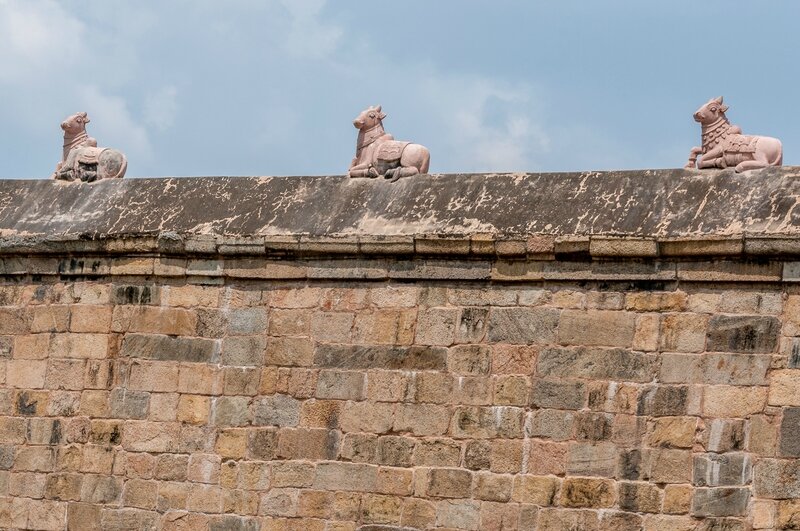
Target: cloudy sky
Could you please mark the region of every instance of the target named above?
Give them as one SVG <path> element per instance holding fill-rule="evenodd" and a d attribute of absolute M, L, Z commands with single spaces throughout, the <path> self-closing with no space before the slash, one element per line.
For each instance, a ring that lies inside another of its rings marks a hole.
<path fill-rule="evenodd" d="M 431 148 L 431 172 L 553 171 L 682 167 L 690 147 L 699 143 L 699 126 L 692 121 L 693 110 L 713 96 L 724 95 L 730 119 L 749 133 L 776 136 L 784 142 L 785 164 L 800 164 L 800 104 L 798 100 L 800 3 L 796 0 L 672 0 L 659 2 L 636 0 L 405 0 L 401 2 L 352 0 L 0 0 L 0 107 L 5 124 L 0 130 L 0 178 L 46 178 L 60 158 L 62 118 L 83 109 L 90 114 L 89 133 L 105 146 L 119 148 L 129 156 L 128 176 L 259 175 L 342 174 L 354 154 L 356 133 L 351 120 L 367 105 L 383 104 L 386 129 L 399 139 L 412 140 Z"/>

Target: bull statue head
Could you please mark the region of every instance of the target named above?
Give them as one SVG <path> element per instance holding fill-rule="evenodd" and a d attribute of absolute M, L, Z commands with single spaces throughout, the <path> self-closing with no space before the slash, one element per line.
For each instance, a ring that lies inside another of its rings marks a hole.
<path fill-rule="evenodd" d="M 693 116 L 695 121 L 704 124 L 712 124 L 721 118 L 725 118 L 725 113 L 728 109 L 728 106 L 724 105 L 722 96 L 712 99 L 698 109 Z"/>
<path fill-rule="evenodd" d="M 355 128 L 361 130 L 368 130 L 380 124 L 382 120 L 386 118 L 386 114 L 382 112 L 381 105 L 373 106 L 369 107 L 363 111 L 354 119 L 353 123 Z"/>
<path fill-rule="evenodd" d="M 61 123 L 61 127 L 66 133 L 73 134 L 79 133 L 85 129 L 85 125 L 90 122 L 90 120 L 86 112 L 79 112 L 68 117 Z"/>

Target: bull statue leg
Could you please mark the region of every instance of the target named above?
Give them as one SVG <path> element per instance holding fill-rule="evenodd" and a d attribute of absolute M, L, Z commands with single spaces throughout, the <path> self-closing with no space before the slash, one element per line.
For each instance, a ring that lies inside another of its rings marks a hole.
<path fill-rule="evenodd" d="M 409 144 L 403 151 L 400 159 L 400 163 L 399 167 L 386 172 L 385 176 L 393 182 L 401 178 L 421 174 L 428 173 L 430 162 L 430 154 L 428 149 L 419 144 Z"/>
<path fill-rule="evenodd" d="M 684 169 L 695 169 L 696 167 L 697 159 L 700 154 L 702 154 L 702 147 L 693 147 L 690 152 L 687 163 L 684 167 Z"/>
<path fill-rule="evenodd" d="M 354 166 L 349 169 L 348 174 L 351 178 L 375 178 L 379 176 L 377 171 L 371 163 L 363 163 L 358 165 Z"/>
<path fill-rule="evenodd" d="M 725 167 L 725 166 L 719 164 L 724 157 L 724 152 L 722 146 L 718 146 L 704 154 L 700 160 L 697 165 L 699 169 Z"/>

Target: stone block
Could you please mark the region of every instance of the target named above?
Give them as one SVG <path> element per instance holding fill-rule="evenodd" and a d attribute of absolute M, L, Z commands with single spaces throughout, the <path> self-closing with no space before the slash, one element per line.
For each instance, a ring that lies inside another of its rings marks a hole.
<path fill-rule="evenodd" d="M 764 385 L 768 383 L 766 376 L 767 371 L 770 367 L 770 356 L 758 355 L 717 353 L 709 353 L 703 356 L 702 369 L 702 382 L 709 384 L 744 385 Z"/>
<path fill-rule="evenodd" d="M 452 345 L 455 341 L 456 328 L 458 325 L 458 310 L 446 308 L 427 308 L 420 311 L 418 315 L 416 328 L 415 343 L 423 345 L 432 345 L 447 346 Z"/>
<path fill-rule="evenodd" d="M 121 346 L 121 355 L 136 358 L 166 361 L 197 362 L 210 362 L 214 356 L 216 348 L 215 341 L 206 339 L 179 337 L 174 337 L 163 335 L 133 334 L 126 334 Z"/>
<path fill-rule="evenodd" d="M 69 330 L 73 332 L 84 333 L 107 333 L 110 329 L 111 323 L 112 309 L 106 306 L 76 305 L 70 309 L 70 315 Z"/>
<path fill-rule="evenodd" d="M 749 456 L 743 453 L 733 453 L 719 454 L 709 453 L 694 456 L 693 485 L 701 487 L 736 486 L 749 484 L 752 477 L 752 468 Z"/>
<path fill-rule="evenodd" d="M 578 441 L 599 441 L 611 439 L 612 433 L 612 423 L 614 419 L 613 415 L 605 413 L 581 411 L 576 414 L 575 419 L 575 439 Z"/>
<path fill-rule="evenodd" d="M 775 370 L 770 374 L 769 389 L 769 395 L 768 399 L 769 405 L 778 406 L 800 406 L 800 370 L 794 369 Z"/>
<path fill-rule="evenodd" d="M 575 508 L 591 508 L 595 509 L 612 507 L 616 500 L 614 482 L 610 480 L 587 478 L 575 478 L 569 477 L 564 479 L 562 485 L 560 493 L 560 505 L 564 507 Z"/>
<path fill-rule="evenodd" d="M 204 364 L 197 363 L 195 364 L 183 364 L 180 366 L 178 379 L 178 391 L 181 393 L 210 395 L 213 394 L 220 394 L 222 391 L 222 382 L 221 373 L 214 367 Z"/>
<path fill-rule="evenodd" d="M 754 465 L 754 490 L 756 497 L 771 499 L 787 499 L 800 498 L 800 460 L 794 459 L 781 460 L 777 459 L 760 459 Z"/>
<path fill-rule="evenodd" d="M 293 429 L 279 429 L 278 438 L 278 458 L 297 460 L 299 459 L 314 460 L 335 459 L 338 453 L 339 443 L 339 432 L 325 429 L 309 429 L 305 428 Z"/>
<path fill-rule="evenodd" d="M 230 366 L 263 366 L 265 354 L 267 344 L 266 338 L 258 336 L 242 336 L 240 337 L 228 337 L 222 340 L 222 364 Z"/>
<path fill-rule="evenodd" d="M 692 503 L 691 514 L 696 517 L 746 516 L 751 494 L 749 488 L 699 488 L 694 491 Z"/>
<path fill-rule="evenodd" d="M 540 409 L 530 414 L 526 423 L 526 432 L 529 437 L 544 438 L 558 441 L 571 439 L 573 432 L 573 428 L 575 413 L 570 411 L 566 411 L 551 409 Z"/>
<path fill-rule="evenodd" d="M 711 318 L 709 322 L 707 339 L 709 351 L 752 353 L 767 353 L 776 352 L 781 326 L 780 321 L 774 317 L 750 316 L 734 316 L 718 315 Z"/>
<path fill-rule="evenodd" d="M 375 463 L 376 459 L 378 438 L 376 435 L 359 433 L 351 433 L 344 436 L 340 453 L 341 458 L 354 462 L 364 462 Z"/>
<path fill-rule="evenodd" d="M 149 362 L 139 363 L 135 362 L 130 366 L 129 385 L 129 389 L 135 390 L 159 392 L 173 392 L 177 390 L 178 380 L 178 367 L 176 364 L 164 363 L 147 363 Z"/>
<path fill-rule="evenodd" d="M 702 437 L 701 441 L 706 450 L 710 452 L 722 453 L 731 451 L 744 450 L 745 434 L 745 421 L 738 419 L 712 419 L 706 421 L 706 428 L 702 433 Z M 758 424 L 759 416 L 754 416 L 750 418 L 750 427 L 751 443 L 757 443 L 756 439 L 762 439 Z M 756 451 L 753 453 L 761 453 Z"/>
<path fill-rule="evenodd" d="M 456 407 L 450 424 L 449 433 L 455 438 L 521 438 L 523 431 L 523 409 L 509 406 L 496 406 L 492 407 Z"/>
<path fill-rule="evenodd" d="M 398 467 L 407 467 L 411 466 L 413 453 L 415 444 L 414 439 L 406 437 L 392 436 L 386 436 L 378 438 L 376 448 L 376 462 L 379 464 Z"/>
<path fill-rule="evenodd" d="M 536 529 L 549 530 L 569 530 L 592 531 L 600 531 L 599 522 L 599 513 L 591 510 L 571 510 L 567 511 L 561 508 L 547 509 L 539 510 Z"/>
<path fill-rule="evenodd" d="M 81 474 L 76 474 L 60 473 L 47 476 L 44 495 L 48 499 L 63 501 L 78 501 L 80 497 L 81 488 L 83 477 Z"/>
<path fill-rule="evenodd" d="M 617 380 L 637 382 L 647 382 L 652 380 L 657 371 L 657 357 L 652 354 L 647 354 L 621 349 L 608 349 L 584 347 L 575 348 L 547 348 L 542 350 L 537 361 L 537 370 L 539 375 L 548 377 Z"/>
<path fill-rule="evenodd" d="M 618 482 L 618 504 L 619 508 L 625 511 L 644 513 L 660 513 L 662 509 L 662 491 L 655 485 L 649 483 L 639 482 Z"/>
<path fill-rule="evenodd" d="M 470 500 L 443 500 L 436 503 L 436 526 L 448 529 L 455 529 L 469 531 L 474 531 L 479 529 L 480 523 L 480 507 L 479 502 Z"/>
<path fill-rule="evenodd" d="M 54 390 L 78 390 L 83 389 L 83 376 L 86 364 L 85 360 L 61 359 L 51 359 L 48 363 L 47 373 L 45 379 L 45 387 Z"/>
<path fill-rule="evenodd" d="M 466 470 L 455 468 L 433 468 L 429 471 L 428 478 L 428 483 L 426 489 L 426 495 L 431 497 L 452 498 L 467 498 L 471 496 L 472 473 Z"/>
<path fill-rule="evenodd" d="M 322 462 L 317 465 L 313 487 L 317 489 L 339 491 L 373 492 L 377 483 L 378 467 L 373 465 L 341 462 Z"/>
<path fill-rule="evenodd" d="M 316 397 L 322 399 L 359 400 L 362 398 L 364 389 L 364 374 L 360 372 L 321 370 L 319 374 L 316 390 Z"/>
<path fill-rule="evenodd" d="M 514 475 L 513 494 L 513 501 L 521 503 L 537 505 L 541 507 L 552 506 L 555 502 L 555 498 L 559 485 L 560 479 L 550 476 Z"/>
<path fill-rule="evenodd" d="M 669 514 L 686 514 L 690 511 L 693 489 L 688 485 L 666 485 L 664 489 L 663 512 Z"/>
<path fill-rule="evenodd" d="M 11 360 L 7 362 L 6 377 L 6 383 L 9 387 L 16 388 L 39 389 L 44 387 L 47 368 L 47 361 L 43 360 L 22 360 Z"/>
<path fill-rule="evenodd" d="M 111 391 L 110 397 L 111 415 L 116 418 L 135 419 L 143 419 L 147 417 L 149 405 L 150 394 L 143 391 L 128 390 L 124 388 L 117 388 Z"/>
<path fill-rule="evenodd" d="M 171 454 L 162 454 L 157 457 L 155 473 L 154 474 L 156 479 L 168 481 L 185 481 L 187 476 L 187 471 L 189 456 L 185 455 Z"/>
<path fill-rule="evenodd" d="M 347 312 L 313 312 L 311 319 L 311 334 L 314 340 L 322 342 L 346 343 L 351 340 L 351 333 L 354 321 L 354 314 Z"/>
<path fill-rule="evenodd" d="M 593 310 L 582 311 L 566 310 L 561 314 L 558 329 L 558 338 L 560 343 L 566 345 L 625 347 L 631 347 L 635 331 L 636 316 L 632 313 L 615 311 Z"/>
<path fill-rule="evenodd" d="M 668 449 L 654 449 L 650 452 L 649 461 L 649 479 L 655 483 L 688 483 L 691 481 L 692 469 L 692 455 L 690 450 Z"/>
<path fill-rule="evenodd" d="M 454 388 L 456 379 L 452 374 L 441 372 L 419 372 L 416 376 L 412 390 L 414 393 L 414 400 L 417 402 L 442 404 L 451 402 L 454 392 L 459 390 Z"/>
<path fill-rule="evenodd" d="M 664 315 L 661 321 L 660 346 L 662 350 L 681 352 L 701 352 L 705 350 L 706 332 L 708 316 L 702 314 L 682 313 Z"/>
<path fill-rule="evenodd" d="M 266 352 L 266 362 L 268 365 L 289 366 L 297 366 L 304 367 L 312 365 L 314 353 L 313 348 L 313 342 L 306 338 L 287 337 L 273 338 L 271 337 L 267 339 Z"/>
<path fill-rule="evenodd" d="M 491 368 L 491 349 L 483 345 L 460 345 L 448 349 L 447 366 L 448 372 L 460 375 L 485 375 L 489 373 Z"/>
<path fill-rule="evenodd" d="M 109 347 L 109 336 L 105 334 L 57 334 L 52 336 L 49 347 L 49 356 L 55 358 L 77 358 L 104 359 L 108 357 Z"/>
<path fill-rule="evenodd" d="M 767 388 L 763 387 L 706 386 L 704 390 L 703 416 L 723 418 L 741 418 L 763 411 L 767 400 Z"/>
<path fill-rule="evenodd" d="M 800 457 L 800 408 L 797 407 L 783 408 L 783 414 L 780 426 L 780 432 L 779 455 L 783 457 Z"/>
<path fill-rule="evenodd" d="M 157 496 L 158 483 L 154 481 L 135 479 L 129 479 L 125 484 L 122 497 L 122 504 L 128 507 L 134 507 L 144 509 L 155 509 Z"/>
<path fill-rule="evenodd" d="M 554 309 L 518 307 L 519 308 L 492 308 L 489 314 L 488 323 L 488 341 L 498 343 L 523 344 L 547 344 L 555 341 L 559 318 L 559 311 Z"/>
<path fill-rule="evenodd" d="M 313 360 L 315 365 L 324 368 L 361 369 L 410 370 L 435 370 L 442 371 L 446 369 L 447 359 L 447 349 L 439 347 L 416 346 L 410 347 L 334 345 L 320 344 L 316 349 Z"/>
<path fill-rule="evenodd" d="M 187 472 L 187 481 L 214 484 L 219 483 L 221 462 L 220 456 L 212 454 L 202 454 L 196 453 L 189 456 Z"/>
<path fill-rule="evenodd" d="M 101 507 L 85 503 L 69 503 L 67 510 L 67 531 L 101 531 L 100 523 L 101 521 Z"/>
<path fill-rule="evenodd" d="M 161 298 L 161 287 L 154 285 L 119 285 L 115 284 L 112 289 L 111 300 L 115 305 L 148 305 L 152 304 L 156 305 L 160 304 Z"/>
<path fill-rule="evenodd" d="M 668 416 L 678 416 L 687 414 L 688 404 L 688 386 L 668 386 L 660 385 L 658 386 L 650 387 L 643 390 L 639 397 L 637 409 L 637 414 L 657 417 Z"/>
<path fill-rule="evenodd" d="M 645 291 L 643 292 L 634 292 L 626 294 L 625 303 L 626 309 L 642 312 L 680 312 L 686 310 L 688 296 L 684 291 L 664 292 L 655 292 Z"/>
<path fill-rule="evenodd" d="M 697 418 L 693 417 L 672 416 L 667 416 L 654 419 L 650 428 L 647 438 L 647 444 L 652 447 L 683 448 L 691 448 L 694 444 L 697 427 Z"/>
<path fill-rule="evenodd" d="M 396 404 L 360 402 L 347 402 L 340 416 L 340 425 L 343 432 L 360 432 L 380 434 L 387 433 L 392 430 L 394 419 Z"/>
<path fill-rule="evenodd" d="M 489 310 L 486 308 L 467 307 L 462 309 L 459 315 L 455 341 L 457 343 L 477 343 L 483 340 L 486 332 L 486 325 Z"/>
<path fill-rule="evenodd" d="M 227 395 L 245 395 L 252 396 L 258 394 L 261 372 L 258 368 L 232 367 L 224 368 L 223 377 L 223 393 Z"/>
<path fill-rule="evenodd" d="M 265 460 L 265 461 L 274 459 L 277 453 L 278 437 L 278 433 L 276 429 L 247 429 L 247 457 L 250 459 Z"/>
<path fill-rule="evenodd" d="M 511 497 L 513 481 L 513 476 L 509 475 L 502 475 L 487 473 L 479 473 L 475 475 L 475 498 L 483 500 L 501 502 L 507 502 Z"/>
<path fill-rule="evenodd" d="M 254 413 L 254 417 L 253 424 L 261 426 L 268 425 L 272 425 L 284 427 L 290 427 L 297 426 L 299 420 L 300 406 L 300 402 L 292 397 L 284 395 L 274 395 L 256 400 L 253 407 Z"/>
<path fill-rule="evenodd" d="M 499 376 L 492 379 L 493 385 L 493 396 L 492 403 L 498 405 L 506 405 L 525 406 L 530 402 L 531 390 L 531 384 L 528 378 L 523 376 L 507 375 L 509 376 Z"/>
<path fill-rule="evenodd" d="M 618 451 L 617 446 L 611 443 L 604 442 L 600 443 L 573 443 L 569 445 L 567 471 L 569 475 L 588 476 L 613 477 L 617 467 L 617 457 Z"/>
<path fill-rule="evenodd" d="M 455 467 L 459 465 L 461 454 L 461 445 L 449 439 L 420 439 L 414 448 L 413 461 L 413 466 L 436 466 Z"/>

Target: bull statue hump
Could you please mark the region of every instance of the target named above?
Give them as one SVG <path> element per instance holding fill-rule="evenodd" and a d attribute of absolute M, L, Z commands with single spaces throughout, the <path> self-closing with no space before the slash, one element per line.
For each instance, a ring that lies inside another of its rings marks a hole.
<path fill-rule="evenodd" d="M 765 136 L 744 135 L 738 126 L 730 124 L 725 114 L 728 109 L 721 96 L 710 100 L 694 113 L 694 120 L 701 124 L 702 136 L 702 146 L 692 148 L 685 169 L 723 168 L 734 167 L 736 172 L 782 165 L 782 145 L 779 139 Z"/>
<path fill-rule="evenodd" d="M 52 177 L 57 180 L 91 182 L 104 179 L 122 178 L 125 174 L 127 167 L 127 159 L 123 153 L 115 149 L 97 147 L 97 141 L 88 135 L 85 128 L 90 121 L 86 112 L 79 112 L 68 117 L 60 124 L 64 132 L 64 141 L 61 160 L 57 165 Z"/>
<path fill-rule="evenodd" d="M 383 177 L 394 182 L 399 178 L 428 173 L 430 160 L 430 154 L 427 148 L 421 145 L 408 142 L 396 141 L 393 136 L 385 132 L 382 122 L 386 115 L 379 106 L 369 107 L 360 113 L 353 122 L 358 132 L 356 152 L 349 169 L 349 176 L 355 178 L 372 178 Z"/>

